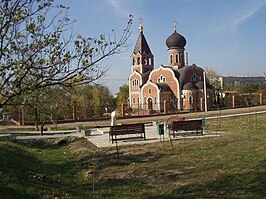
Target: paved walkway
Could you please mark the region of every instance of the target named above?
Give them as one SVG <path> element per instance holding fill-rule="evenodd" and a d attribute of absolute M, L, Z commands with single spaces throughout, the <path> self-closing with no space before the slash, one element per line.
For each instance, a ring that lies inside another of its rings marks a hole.
<path fill-rule="evenodd" d="M 165 135 L 160 137 L 157 132 L 157 130 L 156 125 L 145 125 L 146 139 L 147 140 L 138 140 L 120 141 L 119 140 L 118 145 L 128 145 L 141 144 L 157 142 L 165 140 L 166 141 L 170 140 L 168 134 L 165 130 Z M 113 147 L 117 145 L 114 143 L 109 142 L 109 136 L 108 131 L 109 133 L 109 128 L 99 128 L 97 129 L 92 129 L 91 135 L 90 136 L 86 136 L 86 138 L 96 146 L 99 148 L 108 147 Z M 173 140 L 184 139 L 205 138 L 210 137 L 214 137 L 221 136 L 221 132 L 208 132 L 204 131 L 203 135 L 193 135 L 175 136 L 177 137 Z"/>

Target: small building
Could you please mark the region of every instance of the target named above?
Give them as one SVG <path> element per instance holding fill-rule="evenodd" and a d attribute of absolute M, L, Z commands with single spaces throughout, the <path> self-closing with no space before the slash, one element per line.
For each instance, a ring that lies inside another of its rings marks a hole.
<path fill-rule="evenodd" d="M 176 27 L 174 27 L 174 31 L 166 40 L 166 44 L 168 51 L 168 58 L 169 62 L 168 65 L 161 65 L 157 68 L 154 68 L 154 56 L 143 33 L 143 27 L 141 23 L 139 28 L 140 32 L 133 52 L 131 58 L 131 74 L 129 78 L 129 101 L 131 109 L 139 109 L 148 110 L 163 111 L 166 103 L 169 110 L 196 110 L 204 108 L 204 70 L 196 65 L 197 64 L 188 65 L 188 57 L 185 58 L 185 49 L 186 41 L 185 37 L 176 32 Z M 209 108 L 212 106 L 212 88 L 207 78 L 206 79 L 207 104 Z"/>
<path fill-rule="evenodd" d="M 252 85 L 259 86 L 266 85 L 266 75 L 264 76 L 259 76 L 255 77 L 249 76 L 221 76 L 219 80 L 222 89 L 225 89 L 231 86 L 237 87 L 241 85 Z"/>

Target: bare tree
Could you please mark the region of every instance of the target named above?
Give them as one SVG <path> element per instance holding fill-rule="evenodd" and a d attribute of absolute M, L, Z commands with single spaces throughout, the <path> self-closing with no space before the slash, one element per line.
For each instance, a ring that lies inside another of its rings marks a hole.
<path fill-rule="evenodd" d="M 68 18 L 68 7 L 61 5 L 54 5 L 53 0 L 0 0 L 0 104 L 0 108 L 8 103 L 14 98 L 23 94 L 29 94 L 37 90 L 56 85 L 67 87 L 75 86 L 80 84 L 94 82 L 105 74 L 108 68 L 105 65 L 101 64 L 104 59 L 117 53 L 121 53 L 125 49 L 127 41 L 130 35 L 130 28 L 132 21 L 132 15 L 129 16 L 129 21 L 118 40 L 113 33 L 112 37 L 106 38 L 104 34 L 96 38 L 89 37 L 85 38 L 73 32 L 72 25 L 75 21 Z"/>

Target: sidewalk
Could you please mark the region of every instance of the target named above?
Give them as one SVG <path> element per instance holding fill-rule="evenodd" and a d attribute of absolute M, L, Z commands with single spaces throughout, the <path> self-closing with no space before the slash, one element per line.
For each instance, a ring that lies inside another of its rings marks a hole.
<path fill-rule="evenodd" d="M 156 126 L 150 125 L 145 125 L 146 139 L 147 140 L 138 140 L 120 141 L 119 140 L 118 145 L 126 145 L 143 144 L 156 142 L 163 141 L 168 141 L 169 139 L 168 133 L 169 132 L 165 131 L 164 137 L 159 135 L 158 135 Z M 90 136 L 86 136 L 86 138 L 96 146 L 99 148 L 110 147 L 114 147 L 117 145 L 114 143 L 112 144 L 109 140 L 109 128 L 99 128 L 97 129 L 92 129 L 91 135 Z M 173 139 L 171 140 L 189 139 L 200 138 L 214 137 L 221 136 L 222 132 L 208 132 L 204 131 L 203 135 L 191 135 L 177 136 Z"/>

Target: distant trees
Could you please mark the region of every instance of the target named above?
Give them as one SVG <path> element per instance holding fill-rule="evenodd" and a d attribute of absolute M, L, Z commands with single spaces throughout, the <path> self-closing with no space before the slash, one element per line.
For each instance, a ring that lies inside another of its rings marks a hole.
<path fill-rule="evenodd" d="M 204 68 L 204 69 L 208 78 L 208 79 L 210 83 L 214 88 L 215 90 L 219 90 L 221 89 L 221 85 L 219 81 L 220 75 L 218 72 L 211 68 L 207 67 Z"/>
<path fill-rule="evenodd" d="M 122 52 L 130 35 L 130 28 L 132 21 L 132 16 L 130 16 L 128 23 L 123 32 L 120 38 L 110 39 L 101 34 L 99 38 L 85 37 L 75 34 L 71 27 L 75 20 L 69 19 L 67 13 L 69 8 L 63 5 L 54 5 L 54 0 L 1 0 L 0 3 L 0 108 L 5 105 L 15 101 L 18 96 L 26 95 L 30 96 L 33 92 L 35 96 L 40 99 L 38 92 L 46 92 L 48 88 L 58 86 L 68 88 L 86 83 L 94 82 L 105 74 L 107 70 L 106 66 L 101 63 L 104 59 L 117 53 Z"/>
<path fill-rule="evenodd" d="M 120 114 L 121 112 L 121 106 L 124 102 L 124 104 L 128 104 L 129 94 L 129 86 L 125 84 L 123 86 L 119 87 L 119 91 L 117 95 L 116 102 L 117 109 Z M 128 109 L 127 112 L 129 111 Z"/>
<path fill-rule="evenodd" d="M 24 121 L 35 121 L 37 131 L 39 129 L 39 125 L 40 121 L 44 125 L 47 121 L 51 121 L 55 125 L 57 125 L 57 121 L 60 120 L 77 119 L 77 120 L 85 118 L 94 117 L 103 117 L 106 113 L 110 113 L 111 111 L 115 110 L 115 103 L 114 98 L 107 87 L 96 85 L 82 85 L 75 87 L 75 90 L 67 90 L 57 86 L 46 88 L 33 93 L 30 95 L 26 95 L 16 98 L 16 104 L 24 104 L 16 107 L 19 109 L 21 124 Z M 8 106 L 7 110 L 11 111 L 15 111 L 15 109 L 9 106 Z"/>

